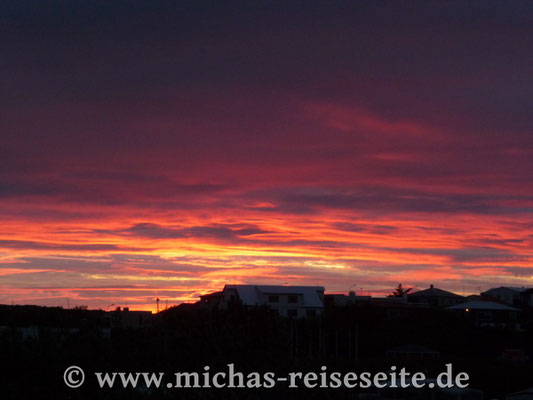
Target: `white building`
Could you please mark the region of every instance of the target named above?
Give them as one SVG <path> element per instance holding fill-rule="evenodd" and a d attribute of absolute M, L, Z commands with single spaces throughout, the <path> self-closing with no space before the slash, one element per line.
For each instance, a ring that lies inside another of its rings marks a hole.
<path fill-rule="evenodd" d="M 287 286 L 265 285 L 225 285 L 219 305 L 222 309 L 234 302 L 240 302 L 245 306 L 267 306 L 272 309 L 277 310 L 282 317 L 302 318 L 318 316 L 322 315 L 324 308 L 324 294 L 325 288 L 318 286 Z"/>
<path fill-rule="evenodd" d="M 520 294 L 528 289 L 521 287 L 507 287 L 504 286 L 496 288 L 492 288 L 482 293 L 482 297 L 497 299 L 509 305 L 514 305 L 519 304 L 520 300 Z"/>

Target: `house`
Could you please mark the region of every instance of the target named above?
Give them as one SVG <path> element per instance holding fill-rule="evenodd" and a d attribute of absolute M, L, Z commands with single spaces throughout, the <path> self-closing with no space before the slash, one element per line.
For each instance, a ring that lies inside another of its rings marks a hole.
<path fill-rule="evenodd" d="M 221 300 L 223 291 L 217 291 L 215 292 L 200 296 L 200 305 L 201 307 L 210 309 L 218 306 Z"/>
<path fill-rule="evenodd" d="M 528 288 L 530 289 L 526 289 L 521 292 L 520 293 L 520 305 L 528 307 L 533 307 L 533 288 Z"/>
<path fill-rule="evenodd" d="M 446 309 L 459 315 L 473 322 L 476 326 L 483 327 L 509 328 L 514 329 L 519 329 L 518 315 L 519 309 L 503 304 L 490 301 L 469 301 L 467 302 L 448 307 Z"/>
<path fill-rule="evenodd" d="M 256 306 L 265 306 L 277 311 L 282 317 L 297 318 L 301 318 L 319 316 L 323 314 L 324 304 L 324 287 L 316 286 L 287 286 L 265 285 L 225 285 L 222 294 L 219 305 L 220 308 L 226 308 L 233 303 L 239 302 L 245 306 L 251 307 Z"/>
<path fill-rule="evenodd" d="M 422 318 L 429 310 L 429 305 L 426 303 L 409 303 L 402 297 L 388 297 L 384 298 L 380 297 L 371 298 L 367 305 L 375 310 L 385 314 L 386 318 L 389 320 L 398 320 L 416 318 Z"/>
<path fill-rule="evenodd" d="M 120 308 L 122 307 L 117 307 L 116 310 L 109 312 L 108 315 L 110 319 L 110 324 L 112 328 L 122 328 L 135 329 L 149 327 L 152 325 L 152 311 L 130 311 L 128 307 Z"/>
<path fill-rule="evenodd" d="M 512 306 L 520 304 L 521 298 L 520 300 L 521 293 L 526 291 L 527 289 L 523 287 L 511 287 L 501 286 L 503 287 L 492 288 L 482 293 L 482 296 L 488 299 L 493 299 L 498 300 Z"/>
<path fill-rule="evenodd" d="M 325 303 L 326 306 L 339 307 L 347 306 L 357 304 L 361 302 L 365 302 L 367 303 L 372 300 L 371 296 L 357 296 L 354 291 L 349 291 L 348 295 L 341 293 L 329 293 L 324 295 Z"/>
<path fill-rule="evenodd" d="M 464 297 L 451 292 L 436 288 L 431 283 L 430 288 L 412 293 L 409 293 L 407 296 L 408 302 L 413 303 L 423 303 L 428 304 L 434 307 L 447 307 L 461 303 L 465 301 Z"/>

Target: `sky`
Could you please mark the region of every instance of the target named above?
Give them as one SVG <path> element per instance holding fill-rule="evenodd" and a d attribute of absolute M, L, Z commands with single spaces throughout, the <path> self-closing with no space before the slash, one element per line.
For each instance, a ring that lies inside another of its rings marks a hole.
<path fill-rule="evenodd" d="M 256 1 L 126 1 L 8 0 L 0 4 L 0 303 L 110 309 L 116 306 L 154 310 L 156 298 L 170 305 L 193 301 L 228 284 L 322 285 L 330 292 L 385 295 L 399 284 L 419 290 L 432 285 L 461 294 L 477 293 L 495 286 L 533 286 L 533 3 L 517 1 Z"/>

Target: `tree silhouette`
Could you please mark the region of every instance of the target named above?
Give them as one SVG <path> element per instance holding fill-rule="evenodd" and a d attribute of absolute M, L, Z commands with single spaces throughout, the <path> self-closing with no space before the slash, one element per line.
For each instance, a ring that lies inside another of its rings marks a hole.
<path fill-rule="evenodd" d="M 404 288 L 400 282 L 399 285 L 395 288 L 393 293 L 388 295 L 387 297 L 390 298 L 402 298 L 410 292 L 413 288 Z"/>

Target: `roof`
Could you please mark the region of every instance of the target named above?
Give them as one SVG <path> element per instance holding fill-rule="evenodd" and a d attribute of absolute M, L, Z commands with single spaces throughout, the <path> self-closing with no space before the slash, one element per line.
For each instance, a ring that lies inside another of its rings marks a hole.
<path fill-rule="evenodd" d="M 274 294 L 272 295 L 286 294 L 303 295 L 303 306 L 306 307 L 323 308 L 323 302 L 319 295 L 320 291 L 322 294 L 326 288 L 319 286 L 290 286 L 268 285 L 226 285 L 223 289 L 236 289 L 240 299 L 244 305 L 259 305 L 264 303 L 264 296 Z"/>
<path fill-rule="evenodd" d="M 411 293 L 408 294 L 408 297 L 429 296 L 432 297 L 448 297 L 459 298 L 463 296 L 461 296 L 451 292 L 436 288 L 432 287 L 427 289 Z"/>
<path fill-rule="evenodd" d="M 519 309 L 508 306 L 507 305 L 489 301 L 479 301 L 473 300 L 475 301 L 470 301 L 463 303 L 458 304 L 447 308 L 449 310 L 464 310 L 468 309 L 475 310 L 490 310 L 513 311 L 517 311 Z"/>
<path fill-rule="evenodd" d="M 222 295 L 222 291 L 215 291 L 217 292 L 213 292 L 206 294 L 200 296 L 201 299 L 214 297 L 218 297 Z"/>
<path fill-rule="evenodd" d="M 484 292 L 485 293 L 493 291 L 502 289 L 512 291 L 518 293 L 524 292 L 528 289 L 524 287 L 516 287 L 504 286 L 500 286 L 502 287 L 492 288 L 491 288 Z"/>
<path fill-rule="evenodd" d="M 533 387 L 521 391 L 509 394 L 506 396 L 506 400 L 532 400 L 533 398 Z"/>

